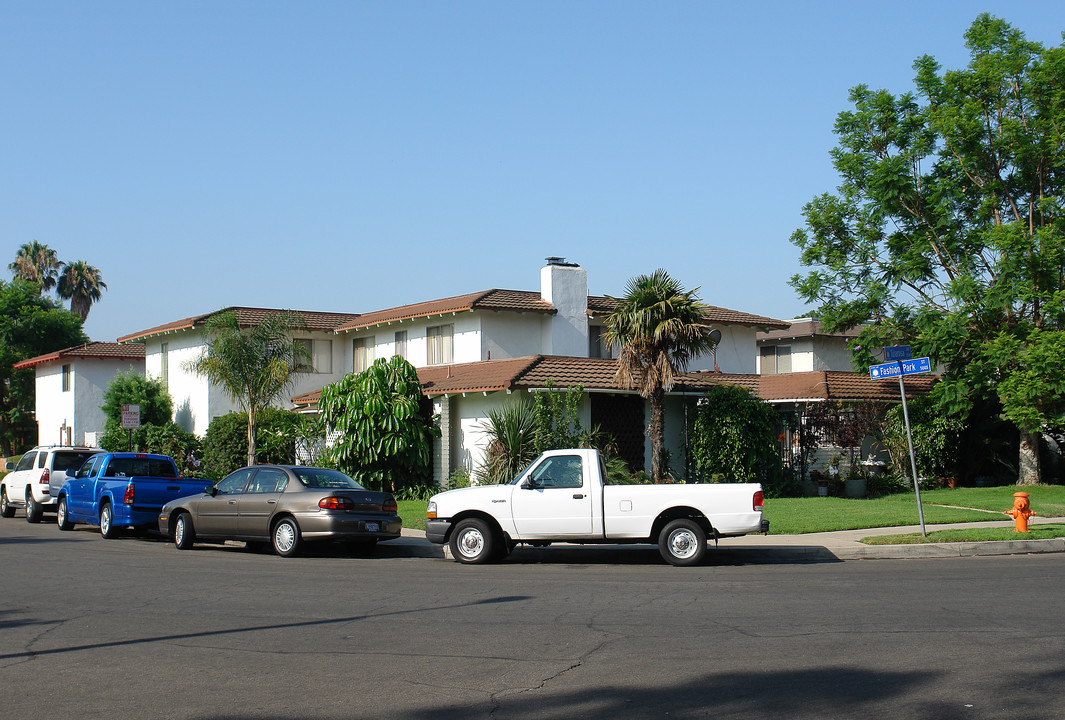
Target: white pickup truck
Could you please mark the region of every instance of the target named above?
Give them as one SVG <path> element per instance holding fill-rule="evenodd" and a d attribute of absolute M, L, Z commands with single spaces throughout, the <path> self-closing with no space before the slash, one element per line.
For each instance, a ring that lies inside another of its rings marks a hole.
<path fill-rule="evenodd" d="M 590 448 L 546 451 L 509 484 L 478 486 L 447 491 L 431 497 L 427 507 L 426 538 L 432 542 L 449 545 L 453 557 L 460 563 L 482 563 L 506 557 L 516 544 L 546 545 L 555 542 L 591 544 L 620 543 L 657 543 L 663 558 L 673 565 L 686 566 L 700 564 L 707 550 L 707 539 L 768 532 L 768 521 L 763 519 L 763 492 L 759 484 L 697 484 L 605 485 L 605 469 L 599 452 Z"/>

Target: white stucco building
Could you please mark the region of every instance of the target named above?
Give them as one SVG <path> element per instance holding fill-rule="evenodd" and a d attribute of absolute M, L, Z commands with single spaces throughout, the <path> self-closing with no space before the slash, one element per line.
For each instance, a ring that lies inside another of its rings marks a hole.
<path fill-rule="evenodd" d="M 122 344 L 111 342 L 90 342 L 83 345 L 43 355 L 15 364 L 14 369 L 34 368 L 35 372 L 35 414 L 38 425 L 38 445 L 81 445 L 94 446 L 97 442 L 97 436 L 103 432 L 106 418 L 101 408 L 105 391 L 117 374 L 130 372 L 145 373 L 145 348 L 141 343 Z"/>

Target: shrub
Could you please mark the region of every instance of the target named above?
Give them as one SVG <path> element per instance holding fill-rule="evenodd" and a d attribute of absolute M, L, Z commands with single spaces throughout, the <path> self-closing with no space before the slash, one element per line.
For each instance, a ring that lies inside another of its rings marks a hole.
<path fill-rule="evenodd" d="M 131 431 L 121 428 L 118 422 L 108 419 L 104 433 L 99 443 L 100 447 L 110 452 L 134 451 L 167 455 L 173 459 L 181 476 L 205 475 L 202 459 L 203 451 L 200 439 L 172 422 L 161 425 L 148 424 Z"/>
<path fill-rule="evenodd" d="M 246 413 L 233 412 L 211 421 L 203 442 L 204 473 L 209 477 L 218 479 L 241 467 L 246 466 L 248 450 L 248 421 Z M 291 411 L 270 407 L 259 411 L 257 418 L 257 461 L 264 464 L 293 464 L 295 460 L 296 435 L 301 424 L 301 418 Z"/>

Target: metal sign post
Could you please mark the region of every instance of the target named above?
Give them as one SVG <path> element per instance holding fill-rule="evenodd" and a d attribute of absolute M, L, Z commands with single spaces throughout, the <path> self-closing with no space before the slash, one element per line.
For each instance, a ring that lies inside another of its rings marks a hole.
<path fill-rule="evenodd" d="M 121 407 L 121 427 L 128 430 L 128 448 L 129 452 L 133 452 L 132 441 L 132 430 L 140 427 L 140 408 L 139 404 L 123 404 Z"/>
<path fill-rule="evenodd" d="M 904 417 L 911 468 L 918 510 L 921 533 L 923 537 L 927 536 L 920 495 L 920 491 L 907 404 L 905 395 L 904 376 L 908 374 L 914 374 L 930 372 L 931 366 L 929 357 L 913 359 L 903 359 L 870 367 L 871 378 L 875 380 L 888 378 L 897 376 L 899 380 L 900 394 Z M 899 346 L 905 349 L 905 354 L 909 354 L 909 346 Z"/>

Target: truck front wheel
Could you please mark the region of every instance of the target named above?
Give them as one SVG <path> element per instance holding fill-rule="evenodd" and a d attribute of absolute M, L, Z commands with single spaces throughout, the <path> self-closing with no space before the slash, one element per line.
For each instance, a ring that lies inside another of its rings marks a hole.
<path fill-rule="evenodd" d="M 452 533 L 449 542 L 451 553 L 456 561 L 466 564 L 478 564 L 485 563 L 493 559 L 496 553 L 495 539 L 487 523 L 482 520 L 474 518 L 469 518 L 459 522 Z"/>
<path fill-rule="evenodd" d="M 662 557 L 669 563 L 676 566 L 692 566 L 701 563 L 705 555 L 707 547 L 707 540 L 705 532 L 696 522 L 688 519 L 678 519 L 667 524 L 660 533 L 658 545 Z"/>

